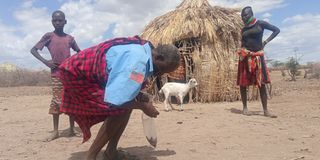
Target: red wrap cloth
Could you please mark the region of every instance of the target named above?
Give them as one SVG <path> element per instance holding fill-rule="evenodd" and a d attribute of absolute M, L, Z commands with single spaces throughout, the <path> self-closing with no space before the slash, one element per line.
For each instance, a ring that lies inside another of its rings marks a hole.
<path fill-rule="evenodd" d="M 144 44 L 148 41 L 141 40 L 138 36 L 133 37 L 113 39 L 84 50 L 72 56 L 64 61 L 59 67 L 59 77 L 63 84 L 62 102 L 60 106 L 60 112 L 65 113 L 73 117 L 76 122 L 79 126 L 83 133 L 83 142 L 86 142 L 91 136 L 90 128 L 94 125 L 105 120 L 109 116 L 117 116 L 123 114 L 126 110 L 119 108 L 112 108 L 108 106 L 106 102 L 104 102 L 104 92 L 108 76 L 106 72 L 106 54 L 109 48 L 116 45 L 135 44 Z"/>
<path fill-rule="evenodd" d="M 241 48 L 239 52 L 238 50 L 239 59 L 238 70 L 237 83 L 238 85 L 243 86 L 256 85 L 260 87 L 262 83 L 263 84 L 270 83 L 270 78 L 264 58 L 264 51 L 262 50 L 257 52 L 253 52 L 243 48 Z"/>

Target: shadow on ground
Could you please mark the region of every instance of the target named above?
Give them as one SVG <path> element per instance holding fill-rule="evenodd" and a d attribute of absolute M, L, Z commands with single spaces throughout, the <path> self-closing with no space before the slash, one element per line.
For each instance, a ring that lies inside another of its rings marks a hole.
<path fill-rule="evenodd" d="M 70 136 L 70 132 L 69 128 L 67 129 L 65 129 L 61 131 L 60 132 L 59 138 L 60 137 L 82 137 L 82 133 L 80 128 L 78 127 L 74 127 L 75 135 L 71 136 Z"/>
<path fill-rule="evenodd" d="M 262 111 L 248 111 L 250 112 L 246 115 L 243 116 L 264 116 Z M 237 114 L 242 114 L 242 110 L 234 108 L 230 108 L 232 109 L 225 109 L 228 110 L 232 113 Z"/>
<path fill-rule="evenodd" d="M 157 150 L 149 146 L 134 146 L 136 147 L 120 148 L 118 149 L 129 153 L 130 155 L 134 155 L 138 157 L 139 159 L 148 160 L 158 160 L 157 156 L 158 157 L 168 156 L 175 155 L 176 153 L 175 151 L 167 149 L 168 150 Z M 74 152 L 76 153 L 72 153 L 70 158 L 67 160 L 84 160 L 86 155 L 86 152 Z M 102 150 L 99 154 L 99 157 L 98 155 L 97 160 L 104 160 L 103 156 L 103 152 Z M 132 160 L 130 159 L 123 159 L 126 160 Z"/>

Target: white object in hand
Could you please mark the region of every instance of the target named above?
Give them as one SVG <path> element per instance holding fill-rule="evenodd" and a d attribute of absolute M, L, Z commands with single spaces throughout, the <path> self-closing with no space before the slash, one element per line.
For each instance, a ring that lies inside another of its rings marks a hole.
<path fill-rule="evenodd" d="M 141 115 L 143 127 L 144 133 L 149 143 L 154 147 L 156 147 L 157 143 L 157 135 L 156 130 L 155 119 L 150 117 L 143 113 L 142 112 L 142 117 Z"/>

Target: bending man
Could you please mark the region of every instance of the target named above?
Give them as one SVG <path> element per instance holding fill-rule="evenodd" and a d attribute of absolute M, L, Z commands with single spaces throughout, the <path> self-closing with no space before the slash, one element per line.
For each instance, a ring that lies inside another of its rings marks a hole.
<path fill-rule="evenodd" d="M 96 137 L 87 154 L 87 160 L 95 160 L 102 147 L 108 143 L 106 154 L 107 158 L 111 160 L 118 159 L 117 145 L 122 134 L 129 120 L 132 109 L 140 109 L 146 114 L 151 117 L 156 117 L 159 113 L 152 104 L 145 101 L 136 101 L 137 96 L 143 96 L 140 92 L 146 82 L 147 78 L 152 75 L 157 76 L 173 71 L 179 66 L 179 56 L 177 47 L 170 45 L 160 45 L 155 49 L 150 42 L 141 39 L 137 36 L 128 38 L 118 38 L 104 42 L 82 51 L 68 59 L 60 66 L 60 77 L 64 86 L 64 90 L 61 108 L 61 111 L 73 117 L 83 132 L 83 142 L 87 141 L 91 136 L 90 127 L 100 122 L 104 121 Z"/>

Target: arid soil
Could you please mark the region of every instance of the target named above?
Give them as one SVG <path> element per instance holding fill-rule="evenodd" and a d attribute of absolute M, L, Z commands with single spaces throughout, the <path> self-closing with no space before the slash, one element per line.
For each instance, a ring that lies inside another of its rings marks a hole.
<path fill-rule="evenodd" d="M 141 111 L 134 111 L 127 128 L 120 142 L 119 147 L 133 155 L 137 155 L 141 160 L 320 160 L 320 80 L 298 78 L 297 82 L 290 82 L 281 77 L 280 72 L 272 72 L 274 96 L 269 101 L 269 110 L 279 118 L 264 118 L 260 101 L 249 102 L 248 106 L 252 116 L 246 116 L 241 114 L 242 105 L 240 101 L 236 102 L 213 103 L 207 104 L 184 104 L 185 111 L 181 112 L 177 111 L 165 112 L 162 103 L 159 103 L 160 116 L 156 119 L 158 136 L 158 146 L 154 149 L 148 143 L 143 133 L 141 121 Z M 52 132 L 52 117 L 47 114 L 51 96 L 49 87 L 17 87 L 15 88 L 0 88 L 0 160 L 82 160 L 94 138 L 101 124 L 92 127 L 93 137 L 87 142 L 83 144 L 80 132 L 77 137 L 67 137 L 68 117 L 63 114 L 60 119 L 60 138 L 50 142 L 42 141 Z M 98 159 L 102 160 L 102 151 Z"/>

